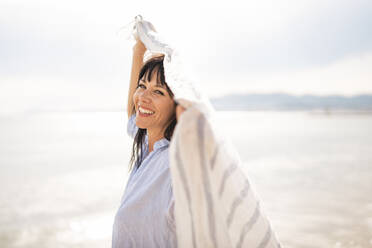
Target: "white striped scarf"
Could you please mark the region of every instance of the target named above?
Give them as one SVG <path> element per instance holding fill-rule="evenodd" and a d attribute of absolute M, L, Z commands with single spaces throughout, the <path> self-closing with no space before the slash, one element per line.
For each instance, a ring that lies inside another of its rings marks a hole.
<path fill-rule="evenodd" d="M 180 248 L 234 247 L 238 248 L 243 247 L 262 248 L 281 247 L 261 206 L 260 202 L 256 196 L 247 177 L 242 171 L 240 158 L 229 140 L 223 138 L 222 132 L 214 127 L 212 120 L 203 111 L 199 104 L 192 104 L 181 116 L 175 130 L 169 147 L 170 157 L 170 166 L 175 204 L 174 210 L 177 234 L 177 243 Z"/>

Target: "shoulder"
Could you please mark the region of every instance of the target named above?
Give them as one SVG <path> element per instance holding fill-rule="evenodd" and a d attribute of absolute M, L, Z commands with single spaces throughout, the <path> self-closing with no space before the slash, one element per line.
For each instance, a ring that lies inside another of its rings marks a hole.
<path fill-rule="evenodd" d="M 157 156 L 163 160 L 167 162 L 169 162 L 169 146 L 166 146 L 159 148 L 157 152 Z"/>
<path fill-rule="evenodd" d="M 153 156 L 152 159 L 152 160 L 159 165 L 155 167 L 161 166 L 160 167 L 165 169 L 169 168 L 170 159 L 169 158 L 169 147 L 165 146 L 164 146 L 160 148 L 159 148 Z"/>

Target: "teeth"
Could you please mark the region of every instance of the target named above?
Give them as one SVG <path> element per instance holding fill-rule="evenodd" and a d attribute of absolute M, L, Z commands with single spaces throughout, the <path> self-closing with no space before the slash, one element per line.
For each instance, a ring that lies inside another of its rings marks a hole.
<path fill-rule="evenodd" d="M 153 111 L 149 111 L 144 109 L 140 107 L 139 106 L 139 111 L 142 113 L 149 114 L 153 114 L 154 112 Z"/>

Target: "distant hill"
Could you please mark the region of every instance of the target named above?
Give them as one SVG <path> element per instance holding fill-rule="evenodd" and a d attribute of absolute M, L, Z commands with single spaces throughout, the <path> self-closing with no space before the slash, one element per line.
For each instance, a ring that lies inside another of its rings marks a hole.
<path fill-rule="evenodd" d="M 372 95 L 359 95 L 351 97 L 336 95 L 321 96 L 309 95 L 298 96 L 282 93 L 276 93 L 272 94 L 236 94 L 226 95 L 222 97 L 214 98 L 209 99 L 216 110 L 229 111 L 255 110 L 282 111 L 303 110 L 317 112 L 354 112 L 372 113 Z M 29 113 L 52 112 L 103 112 L 107 111 L 112 112 L 117 112 L 126 111 L 126 106 L 118 106 L 113 104 L 110 106 L 97 106 L 92 104 L 91 107 L 83 107 L 56 101 L 49 104 L 43 104 L 39 106 L 31 108 L 25 111 Z"/>
<path fill-rule="evenodd" d="M 282 93 L 274 93 L 272 94 L 232 94 L 217 98 L 212 98 L 211 101 L 216 110 L 365 110 L 372 111 L 372 95 L 359 95 L 351 97 L 336 95 L 321 96 L 309 95 L 298 96 Z"/>

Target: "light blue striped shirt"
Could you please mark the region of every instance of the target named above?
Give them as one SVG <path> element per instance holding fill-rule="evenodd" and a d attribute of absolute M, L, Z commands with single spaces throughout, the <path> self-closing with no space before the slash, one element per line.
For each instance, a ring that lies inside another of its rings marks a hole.
<path fill-rule="evenodd" d="M 169 141 L 164 138 L 155 142 L 153 151 L 148 154 L 148 137 L 146 133 L 144 147 L 145 157 L 140 167 L 137 171 L 133 169 L 128 179 L 120 205 L 114 219 L 112 241 L 112 247 L 116 248 L 145 247 L 143 248 L 159 247 L 170 248 L 177 247 L 177 243 L 174 216 L 174 202 L 169 165 Z M 134 138 L 138 128 L 135 123 L 135 113 L 128 119 L 127 130 L 128 135 Z"/>

